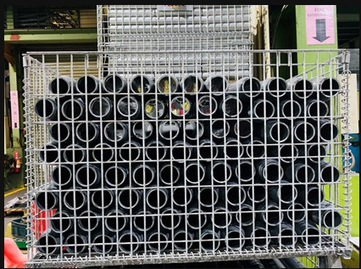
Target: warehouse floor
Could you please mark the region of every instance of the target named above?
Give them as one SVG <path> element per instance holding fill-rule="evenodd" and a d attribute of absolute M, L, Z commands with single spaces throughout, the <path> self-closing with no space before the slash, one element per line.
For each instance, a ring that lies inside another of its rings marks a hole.
<path fill-rule="evenodd" d="M 26 189 L 21 190 L 16 192 L 8 192 L 10 193 L 9 195 L 5 194 L 4 197 L 4 204 L 5 206 L 8 202 L 16 197 L 20 197 L 26 195 Z M 9 223 L 15 218 L 20 218 L 17 216 L 15 217 L 4 217 L 4 233 L 6 232 L 6 228 Z"/>

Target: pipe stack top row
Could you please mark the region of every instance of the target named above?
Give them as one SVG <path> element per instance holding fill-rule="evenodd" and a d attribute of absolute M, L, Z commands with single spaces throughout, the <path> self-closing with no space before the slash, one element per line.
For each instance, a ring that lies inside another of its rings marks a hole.
<path fill-rule="evenodd" d="M 340 211 L 326 200 L 322 186 L 337 183 L 341 174 L 332 158 L 328 160 L 327 147 L 337 141 L 338 131 L 337 118 L 331 107 L 332 100 L 340 91 L 340 84 L 335 78 L 319 77 L 315 79 L 271 77 L 262 81 L 253 76 L 230 80 L 221 75 L 211 75 L 205 78 L 196 74 L 186 75 L 180 78 L 170 74 L 155 76 L 141 74 L 128 77 L 113 73 L 101 79 L 91 75 L 83 76 L 76 80 L 66 76 L 60 76 L 50 81 L 48 91 L 34 97 L 34 109 L 37 123 L 43 124 L 49 132 L 48 140 L 37 149 L 40 162 L 48 165 L 48 183 L 36 194 L 35 203 L 42 211 L 55 210 L 48 229 L 39 239 L 36 246 L 39 252 L 47 255 L 80 254 L 114 254 L 185 252 L 195 251 L 210 252 L 221 250 L 243 251 L 248 248 L 289 247 L 319 245 L 323 243 L 323 229 L 335 229 L 341 225 L 342 219 Z"/>

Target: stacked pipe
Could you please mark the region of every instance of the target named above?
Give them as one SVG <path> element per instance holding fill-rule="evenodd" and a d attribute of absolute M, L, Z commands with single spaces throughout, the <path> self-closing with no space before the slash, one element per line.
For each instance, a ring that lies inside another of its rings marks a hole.
<path fill-rule="evenodd" d="M 39 159 L 50 168 L 50 182 L 37 192 L 34 203 L 42 210 L 56 210 L 47 229 L 37 242 L 37 251 L 47 254 L 118 254 L 179 252 L 188 253 L 192 251 L 213 252 L 220 250 L 240 251 L 250 248 L 313 246 L 321 244 L 325 229 L 335 229 L 343 222 L 338 207 L 325 199 L 324 186 L 338 182 L 341 173 L 335 165 L 327 161 L 326 146 L 337 139 L 339 130 L 331 112 L 330 101 L 340 90 L 338 80 L 331 78 L 320 78 L 316 80 L 271 78 L 261 81 L 254 77 L 244 77 L 234 81 L 218 74 L 203 78 L 196 74 L 178 78 L 169 73 L 154 77 L 142 74 L 129 78 L 112 73 L 102 79 L 89 75 L 74 79 L 64 76 L 56 78 L 49 83 L 49 96 L 36 102 L 34 109 L 39 119 L 47 125 L 51 139 L 39 151 Z"/>

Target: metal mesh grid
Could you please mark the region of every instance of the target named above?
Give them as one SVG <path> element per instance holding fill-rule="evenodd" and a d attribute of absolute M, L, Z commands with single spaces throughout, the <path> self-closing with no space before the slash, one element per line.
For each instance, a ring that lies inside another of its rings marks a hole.
<path fill-rule="evenodd" d="M 268 51 L 224 50 L 220 51 L 107 53 L 95 52 L 33 52 L 24 56 L 25 75 L 24 88 L 28 200 L 31 213 L 28 217 L 28 266 L 77 266 L 233 260 L 303 256 L 348 255 L 349 218 L 348 101 L 348 52 L 339 50 L 315 51 L 286 50 Z M 230 70 L 226 57 L 239 58 L 246 54 L 261 61 L 244 66 L 236 61 Z M 191 72 L 173 65 L 173 59 L 178 59 L 180 67 L 192 56 L 195 62 Z M 47 65 L 47 60 L 69 58 L 69 67 L 58 64 L 51 70 Z M 273 78 L 253 76 L 253 69 L 272 69 Z M 139 74 L 132 73 L 132 54 L 139 56 Z M 151 70 L 144 68 L 149 57 L 166 59 L 155 64 Z M 122 59 L 116 69 L 103 58 Z M 73 76 L 74 65 L 85 71 L 82 77 Z M 205 65 L 199 64 L 214 58 L 216 54 L 221 62 Z M 310 53 L 315 56 L 316 62 L 305 62 Z M 297 74 L 300 68 L 309 68 L 307 72 Z M 62 76 L 63 71 L 70 71 L 70 77 Z"/>

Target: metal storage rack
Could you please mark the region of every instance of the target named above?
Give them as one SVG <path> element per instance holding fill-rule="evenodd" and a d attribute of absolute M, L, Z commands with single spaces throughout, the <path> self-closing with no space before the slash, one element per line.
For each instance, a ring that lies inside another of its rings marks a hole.
<path fill-rule="evenodd" d="M 175 263 L 334 255 L 349 256 L 349 236 L 350 214 L 349 210 L 348 109 L 348 52 L 344 50 L 249 50 L 233 48 L 219 50 L 95 52 L 29 52 L 24 55 L 24 89 L 28 201 L 31 212 L 28 217 L 28 266 L 87 266 L 156 263 Z M 255 68 L 272 70 L 273 77 L 257 77 L 252 73 Z M 305 60 L 313 53 L 316 59 L 327 59 L 310 63 Z M 261 61 L 243 63 L 245 55 Z M 62 61 L 70 62 L 69 66 L 61 65 Z M 105 58 L 118 60 L 115 64 Z"/>

